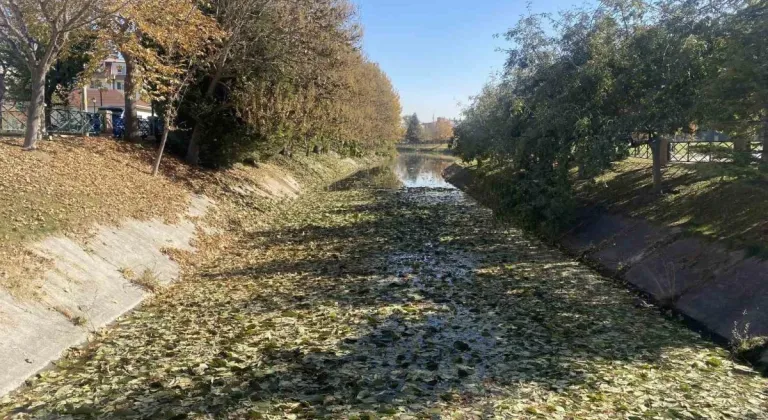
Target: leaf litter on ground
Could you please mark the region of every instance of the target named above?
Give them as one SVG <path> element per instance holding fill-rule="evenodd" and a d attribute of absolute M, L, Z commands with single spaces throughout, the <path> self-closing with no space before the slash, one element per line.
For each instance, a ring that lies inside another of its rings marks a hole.
<path fill-rule="evenodd" d="M 172 224 L 187 212 L 191 194 L 202 194 L 225 206 L 236 205 L 266 212 L 273 210 L 280 195 L 289 187 L 275 180 L 286 179 L 289 173 L 304 185 L 331 180 L 340 168 L 348 167 L 351 163 L 330 155 L 292 159 L 277 157 L 261 168 L 238 164 L 229 170 L 212 171 L 190 167 L 173 156 L 163 160 L 159 177 L 151 176 L 150 171 L 154 156 L 154 144 L 118 141 L 106 138 L 87 137 L 83 138 L 60 138 L 39 143 L 39 149 L 32 152 L 22 151 L 20 139 L 0 138 L 0 273 L 0 287 L 21 299 L 40 298 L 40 274 L 51 265 L 28 247 L 31 243 L 48 235 L 65 235 L 85 243 L 96 226 L 115 226 L 128 219 L 141 220 L 158 219 Z M 211 214 L 207 223 L 223 229 L 249 221 L 241 219 L 242 213 Z M 243 185 L 251 186 L 250 190 L 242 190 Z"/>
<path fill-rule="evenodd" d="M 88 349 L 74 353 L 31 382 L 27 388 L 0 400 L 0 416 L 27 418 L 85 417 L 158 418 L 465 418 L 640 419 L 645 418 L 766 419 L 768 380 L 734 363 L 727 352 L 651 308 L 632 305 L 636 298 L 627 290 L 514 228 L 495 223 L 490 212 L 452 190 L 387 188 L 361 181 L 388 178 L 370 170 L 326 190 L 309 194 L 265 219 L 264 213 L 244 206 L 237 209 L 237 230 L 223 251 L 210 253 L 179 282 L 104 332 Z"/>

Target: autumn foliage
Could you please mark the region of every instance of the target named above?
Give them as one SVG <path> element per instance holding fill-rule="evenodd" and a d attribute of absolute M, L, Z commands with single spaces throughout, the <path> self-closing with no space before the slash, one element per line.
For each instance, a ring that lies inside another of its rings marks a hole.
<path fill-rule="evenodd" d="M 258 160 L 279 153 L 287 155 L 335 150 L 343 154 L 355 154 L 386 149 L 398 138 L 400 107 L 399 98 L 388 78 L 378 66 L 365 58 L 359 50 L 360 29 L 355 23 L 355 10 L 348 2 L 336 0 L 308 1 L 221 0 L 221 7 L 232 7 L 231 2 L 252 11 L 256 19 L 243 21 L 241 14 L 212 10 L 222 27 L 231 28 L 223 41 L 224 46 L 210 67 L 200 72 L 183 105 L 181 119 L 193 129 L 189 136 L 178 139 L 179 146 L 186 150 L 187 161 L 216 167 L 229 165 L 246 157 Z"/>
<path fill-rule="evenodd" d="M 166 120 L 170 147 L 193 163 L 222 168 L 244 159 L 265 159 L 270 155 L 335 151 L 344 154 L 358 154 L 389 149 L 399 136 L 400 109 L 399 98 L 386 74 L 360 52 L 361 29 L 357 23 L 355 7 L 348 0 L 215 0 L 203 2 L 188 0 L 129 0 L 123 1 L 83 0 L 67 2 L 0 1 L 0 41 L 32 77 L 30 122 L 36 129 L 29 132 L 27 146 L 34 147 L 42 114 L 42 79 L 55 60 L 66 60 L 72 38 L 80 33 L 99 34 L 88 53 L 96 64 L 110 54 L 119 54 L 126 60 L 125 105 L 126 138 L 137 138 L 138 128 L 134 101 L 140 97 L 153 103 L 158 114 Z M 40 59 L 28 52 L 37 47 L 50 52 Z M 96 66 L 88 66 L 79 77 L 86 82 Z M 63 16 L 61 23 L 53 17 Z"/>

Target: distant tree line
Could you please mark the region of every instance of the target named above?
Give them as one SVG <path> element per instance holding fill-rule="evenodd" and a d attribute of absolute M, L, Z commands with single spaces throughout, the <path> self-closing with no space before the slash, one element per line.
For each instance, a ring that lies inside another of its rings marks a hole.
<path fill-rule="evenodd" d="M 496 186 L 512 216 L 526 224 L 552 232 L 568 223 L 573 205 L 572 182 L 575 168 L 581 178 L 591 177 L 609 168 L 611 163 L 626 157 L 632 142 L 646 141 L 653 151 L 655 192 L 662 192 L 661 147 L 663 137 L 707 129 L 722 131 L 734 139 L 741 163 L 750 161 L 749 139 L 762 138 L 764 163 L 768 163 L 768 1 L 764 0 L 604 0 L 593 8 L 569 10 L 557 16 L 546 14 L 527 14 L 505 34 L 512 43 L 503 72 L 487 84 L 464 111 L 462 122 L 456 127 L 457 151 L 466 161 L 475 161 L 489 173 L 503 174 L 505 181 Z"/>
<path fill-rule="evenodd" d="M 453 138 L 454 132 L 454 122 L 446 118 L 438 117 L 434 122 L 428 123 L 422 123 L 419 119 L 416 113 L 403 117 L 403 125 L 405 128 L 404 142 L 409 143 L 420 143 L 424 142 L 431 143 L 444 143 L 449 141 Z"/>
<path fill-rule="evenodd" d="M 189 0 L 78 0 L 43 2 L 27 0 L 0 0 L 0 72 L 5 92 L 28 102 L 25 147 L 32 150 L 42 133 L 45 104 L 66 101 L 68 92 L 87 83 L 96 68 L 109 54 L 120 53 L 126 62 L 125 111 L 126 139 L 138 138 L 135 98 L 140 97 L 152 102 L 168 128 L 163 137 L 172 149 L 186 157 L 189 163 L 216 167 L 227 166 L 247 158 L 261 158 L 278 153 L 286 154 L 334 151 L 350 155 L 389 149 L 402 136 L 399 98 L 386 74 L 362 54 L 360 46 L 361 32 L 353 5 L 346 0 L 215 0 L 204 2 Z"/>

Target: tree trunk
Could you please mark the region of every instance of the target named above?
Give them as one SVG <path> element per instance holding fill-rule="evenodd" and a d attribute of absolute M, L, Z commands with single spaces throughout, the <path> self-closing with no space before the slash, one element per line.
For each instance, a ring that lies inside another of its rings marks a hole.
<path fill-rule="evenodd" d="M 223 77 L 226 63 L 231 49 L 235 42 L 235 37 L 230 37 L 226 42 L 220 52 L 215 68 L 215 72 L 206 90 L 204 98 L 208 99 L 214 95 L 217 86 Z M 199 162 L 200 147 L 199 142 L 202 132 L 199 121 L 196 121 L 189 144 L 185 160 L 191 165 L 197 165 Z"/>
<path fill-rule="evenodd" d="M 200 138 L 202 134 L 202 126 L 200 122 L 196 120 L 188 146 L 185 159 L 188 164 L 193 165 L 199 165 L 200 145 Z M 213 96 L 216 86 L 219 82 L 222 76 L 222 70 L 218 70 L 211 81 L 204 96 L 207 99 Z"/>
<path fill-rule="evenodd" d="M 653 191 L 656 193 L 662 193 L 662 174 L 661 170 L 662 164 L 662 155 L 661 139 L 657 136 L 651 134 L 649 143 L 652 150 L 653 162 Z"/>
<path fill-rule="evenodd" d="M 160 146 L 156 156 L 152 172 L 152 176 L 156 176 L 159 171 L 159 169 L 169 133 L 170 124 L 167 118 L 166 119 L 164 126 L 163 134 Z"/>
<path fill-rule="evenodd" d="M 135 62 L 132 56 L 123 52 L 123 56 L 126 64 L 126 74 L 124 82 L 125 109 L 123 117 L 124 127 L 124 139 L 131 141 L 140 137 L 138 118 L 135 99 L 136 89 L 134 77 L 135 69 Z"/>
<path fill-rule="evenodd" d="M 53 101 L 52 93 L 49 93 L 47 87 L 46 89 L 44 103 L 43 114 L 43 118 L 41 118 L 41 129 L 44 134 L 46 128 L 50 128 L 52 125 L 52 114 L 51 110 L 53 109 L 53 104 L 52 99 Z"/>
<path fill-rule="evenodd" d="M 737 135 L 732 138 L 734 149 L 734 153 L 733 160 L 735 164 L 740 165 L 748 165 L 751 159 L 750 143 L 748 138 L 742 135 Z"/>
<path fill-rule="evenodd" d="M 43 122 L 41 122 L 42 128 L 44 130 L 52 126 L 52 121 L 53 97 L 56 92 L 57 87 L 61 79 L 61 62 L 57 59 L 55 65 L 47 71 L 45 77 L 44 100 L 45 106 L 44 110 L 48 111 L 43 113 Z"/>
<path fill-rule="evenodd" d="M 200 137 L 202 134 L 201 124 L 199 122 L 195 124 L 189 143 L 185 159 L 188 164 L 193 165 L 198 165 L 199 163 L 200 148 L 199 141 Z"/>
<path fill-rule="evenodd" d="M 768 168 L 768 107 L 763 111 L 762 128 L 762 146 L 761 161 L 764 167 Z"/>
<path fill-rule="evenodd" d="M 45 98 L 45 68 L 41 69 L 37 68 L 32 75 L 32 88 L 30 100 L 27 113 L 25 140 L 23 146 L 24 150 L 31 150 L 35 149 L 36 144 L 42 135 L 41 128 L 43 117 Z"/>
<path fill-rule="evenodd" d="M 3 122 L 2 117 L 3 107 L 5 92 L 5 72 L 3 71 L 0 75 L 0 131 L 2 131 L 3 127 Z"/>

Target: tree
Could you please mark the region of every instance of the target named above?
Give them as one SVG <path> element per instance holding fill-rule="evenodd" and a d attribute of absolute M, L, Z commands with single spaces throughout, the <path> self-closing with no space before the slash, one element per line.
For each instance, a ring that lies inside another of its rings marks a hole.
<path fill-rule="evenodd" d="M 430 142 L 436 140 L 437 136 L 436 135 L 436 128 L 434 123 L 421 123 L 422 131 L 421 142 Z"/>
<path fill-rule="evenodd" d="M 45 91 L 45 78 L 50 68 L 69 45 L 72 34 L 76 31 L 85 29 L 90 25 L 118 10 L 127 1 L 91 0 L 49 1 L 16 0 L 0 0 L 0 35 L 15 56 L 23 62 L 31 77 L 30 102 L 28 107 L 24 150 L 33 150 L 41 134 L 40 128 L 44 111 Z"/>
<path fill-rule="evenodd" d="M 436 123 L 436 139 L 442 141 L 447 141 L 453 137 L 453 124 L 447 118 L 438 117 Z"/>
<path fill-rule="evenodd" d="M 217 18 L 223 28 L 230 28 L 214 63 L 208 72 L 200 74 L 181 113 L 190 126 L 194 127 L 187 151 L 188 162 L 217 166 L 230 164 L 244 155 L 280 153 L 290 155 L 297 144 L 307 147 L 339 132 L 329 127 L 341 125 L 341 105 L 336 101 L 348 91 L 346 64 L 357 65 L 350 59 L 361 34 L 353 20 L 355 9 L 346 0 L 286 0 L 252 1 L 218 0 L 211 3 L 206 12 Z M 243 14 L 243 7 L 250 8 L 251 14 Z"/>
<path fill-rule="evenodd" d="M 628 41 L 620 79 L 620 91 L 627 93 L 623 96 L 625 112 L 622 119 L 627 131 L 646 134 L 653 153 L 653 187 L 656 192 L 662 192 L 662 174 L 661 167 L 663 142 L 661 136 L 690 131 L 691 123 L 696 120 L 696 100 L 706 80 L 707 61 L 711 58 L 711 49 L 707 42 L 693 32 L 700 9 L 687 2 L 682 4 L 669 4 L 658 23 L 648 28 L 638 29 L 633 37 Z"/>
<path fill-rule="evenodd" d="M 768 50 L 765 43 L 768 38 L 768 1 L 763 0 L 752 2 L 739 2 L 735 13 L 729 14 L 721 9 L 708 32 L 712 34 L 717 47 L 711 65 L 710 76 L 707 81 L 700 106 L 703 110 L 705 120 L 715 128 L 726 131 L 741 147 L 740 151 L 750 157 L 747 140 L 761 134 L 763 147 L 762 162 L 768 164 L 768 82 Z"/>
<path fill-rule="evenodd" d="M 8 99 L 13 100 L 23 99 L 28 93 L 29 89 L 28 84 L 24 82 L 25 76 L 24 72 L 25 66 L 11 50 L 9 45 L 0 42 L 0 132 L 3 128 L 2 114 L 3 110 L 2 106 Z"/>
<path fill-rule="evenodd" d="M 10 71 L 10 67 L 8 58 L 5 51 L 6 45 L 0 45 L 0 132 L 3 128 L 3 122 L 2 117 L 4 101 L 5 101 L 6 87 L 6 77 Z"/>
<path fill-rule="evenodd" d="M 420 142 L 423 138 L 423 128 L 420 122 L 416 113 L 415 113 L 408 119 L 406 132 L 405 137 L 405 141 L 408 143 L 416 143 Z"/>
<path fill-rule="evenodd" d="M 73 35 L 69 46 L 52 65 L 46 76 L 45 89 L 45 100 L 46 108 L 50 108 L 56 102 L 63 103 L 67 102 L 71 91 L 81 85 L 81 77 L 86 69 L 92 66 L 93 52 L 95 48 L 96 38 L 93 33 L 85 32 L 80 32 Z"/>
<path fill-rule="evenodd" d="M 221 45 L 230 45 L 229 54 L 217 53 L 218 60 L 204 72 L 199 72 L 180 110 L 180 119 L 193 128 L 187 151 L 188 161 L 214 167 L 227 166 L 247 158 L 253 160 L 279 153 L 290 156 L 297 151 L 322 153 L 330 150 L 351 155 L 390 147 L 399 135 L 399 99 L 390 81 L 377 65 L 366 59 L 359 50 L 360 31 L 355 22 L 355 8 L 345 0 L 275 0 L 253 4 L 253 19 L 246 20 L 241 28 L 237 23 L 243 14 L 236 7 L 230 16 L 226 11 L 227 3 L 221 0 L 210 3 L 205 12 L 215 17 L 222 27 L 239 27 L 235 40 L 226 37 Z"/>
<path fill-rule="evenodd" d="M 664 138 L 694 131 L 697 127 L 725 129 L 741 136 L 763 126 L 762 133 L 768 133 L 768 70 L 765 45 L 768 33 L 766 0 L 744 1 L 665 0 L 650 2 L 634 0 L 604 0 L 592 10 L 568 10 L 556 18 L 544 14 L 524 16 L 505 36 L 515 46 L 509 50 L 505 70 L 471 101 L 455 131 L 456 151 L 465 161 L 489 162 L 494 174 L 504 174 L 515 182 L 501 182 L 502 199 L 517 219 L 534 227 L 563 225 L 559 221 L 568 217 L 568 203 L 573 203 L 573 173 L 588 179 L 609 168 L 612 162 L 625 158 L 631 139 L 646 138 L 653 151 L 653 190 L 662 192 L 662 165 Z"/>
<path fill-rule="evenodd" d="M 156 15 L 144 15 L 136 19 L 137 29 L 142 35 L 141 42 L 128 43 L 144 78 L 145 82 L 152 86 L 151 95 L 153 101 L 163 104 L 164 128 L 160 146 L 152 170 L 153 176 L 158 173 L 169 134 L 174 128 L 180 102 L 197 69 L 206 67 L 215 43 L 220 39 L 221 33 L 215 21 L 201 12 L 192 0 L 150 0 L 160 2 L 167 13 Z M 140 11 L 136 15 L 160 9 L 153 7 L 148 7 Z"/>
<path fill-rule="evenodd" d="M 203 80 L 199 82 L 203 99 L 207 101 L 211 100 L 222 83 L 227 83 L 241 68 L 256 65 L 253 61 L 255 57 L 251 52 L 252 42 L 259 42 L 266 36 L 273 35 L 262 20 L 275 2 L 271 0 L 219 0 L 212 3 L 208 13 L 216 19 L 226 35 L 212 62 L 209 73 L 203 76 Z M 187 150 L 186 159 L 189 164 L 198 165 L 200 158 L 200 138 L 203 134 L 205 120 L 196 116 L 194 120 L 194 126 Z"/>
<path fill-rule="evenodd" d="M 102 32 L 104 44 L 116 47 L 121 54 L 126 64 L 126 71 L 123 88 L 124 96 L 124 110 L 123 114 L 124 138 L 128 140 L 133 140 L 139 136 L 138 118 L 135 101 L 137 90 L 141 83 L 138 77 L 136 65 L 136 59 L 133 54 L 133 50 L 142 48 L 141 41 L 141 27 L 147 24 L 142 20 L 146 16 L 152 16 L 166 11 L 152 9 L 156 2 L 149 2 L 140 6 L 136 4 L 131 4 L 105 22 Z M 114 54 L 113 50 L 107 54 Z"/>
<path fill-rule="evenodd" d="M 112 54 L 119 52 L 125 61 L 124 100 L 124 138 L 135 139 L 139 137 L 138 117 L 136 107 L 136 101 L 145 83 L 149 83 L 143 72 L 150 63 L 157 62 L 158 48 L 165 48 L 164 44 L 177 42 L 172 40 L 180 40 L 179 44 L 198 37 L 206 37 L 207 33 L 195 33 L 191 22 L 187 25 L 173 16 L 187 16 L 195 5 L 191 2 L 175 1 L 142 0 L 129 3 L 117 13 L 102 21 L 101 44 L 107 46 L 105 53 Z M 195 9 L 194 14 L 201 15 L 199 10 Z"/>
<path fill-rule="evenodd" d="M 56 105 L 67 105 L 70 92 L 80 85 L 82 76 L 89 73 L 88 69 L 92 66 L 97 38 L 93 32 L 87 31 L 75 31 L 71 37 L 69 47 L 62 51 L 45 76 L 44 89 L 44 99 L 45 109 L 51 110 Z M 25 101 L 29 99 L 29 93 L 31 89 L 32 79 L 27 67 L 17 59 L 0 51 L 0 56 L 5 56 L 0 61 L 7 61 L 6 67 L 10 81 L 6 86 L 11 96 L 18 100 Z M 41 122 L 47 129 L 51 124 L 51 112 L 46 112 Z"/>
<path fill-rule="evenodd" d="M 335 101 L 341 110 L 339 121 L 341 123 L 339 135 L 343 138 L 347 147 L 366 149 L 370 151 L 385 149 L 401 139 L 399 123 L 402 110 L 400 105 L 399 98 L 390 80 L 378 65 L 367 60 L 357 51 L 350 51 L 348 68 L 342 71 L 348 75 L 343 95 Z"/>

